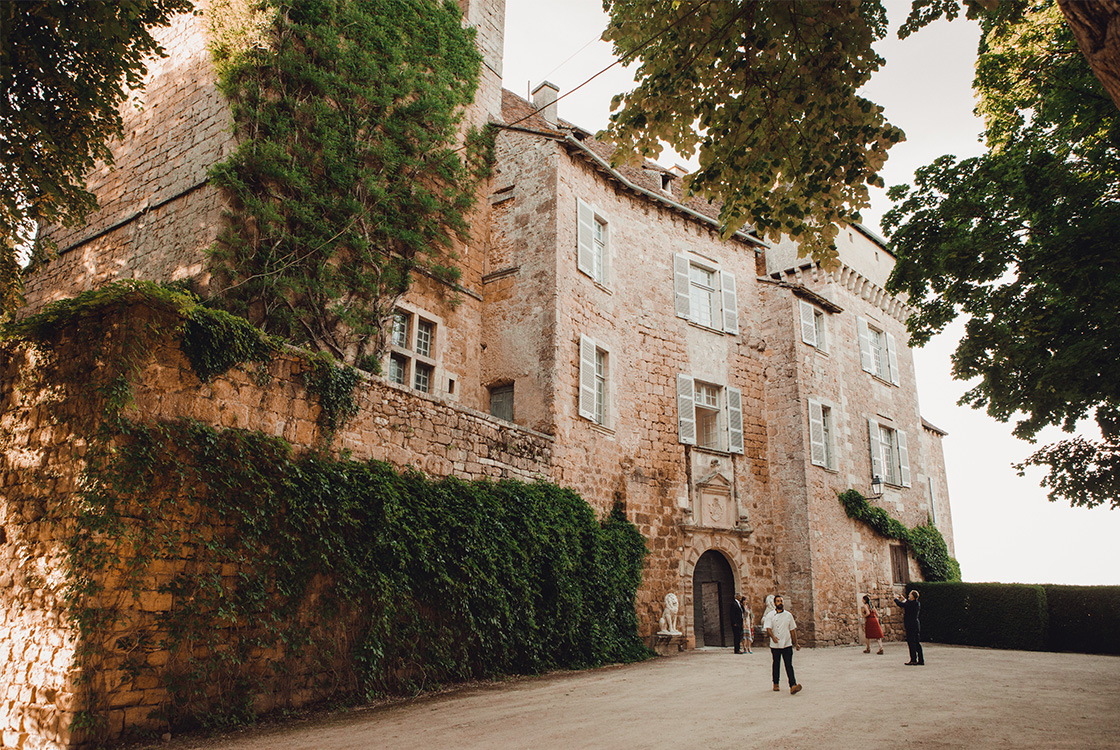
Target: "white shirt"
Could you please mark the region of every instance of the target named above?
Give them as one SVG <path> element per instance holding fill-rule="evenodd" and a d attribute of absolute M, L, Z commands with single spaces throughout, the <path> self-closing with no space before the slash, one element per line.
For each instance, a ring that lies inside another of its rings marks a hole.
<path fill-rule="evenodd" d="M 791 631 L 796 629 L 796 624 L 792 614 L 787 611 L 779 612 L 775 611 L 764 617 L 763 628 L 772 632 L 770 647 L 778 649 L 793 646 Z"/>

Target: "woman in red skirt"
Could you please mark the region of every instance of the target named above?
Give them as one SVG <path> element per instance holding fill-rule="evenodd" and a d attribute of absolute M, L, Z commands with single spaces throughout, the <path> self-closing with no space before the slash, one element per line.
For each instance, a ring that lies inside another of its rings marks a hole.
<path fill-rule="evenodd" d="M 877 654 L 884 654 L 882 642 L 883 634 L 876 610 L 873 606 L 868 595 L 863 595 L 863 602 L 860 606 L 860 613 L 865 621 L 865 630 L 866 647 L 863 653 L 870 653 L 870 644 L 872 640 L 876 640 L 878 644 L 878 649 Z"/>

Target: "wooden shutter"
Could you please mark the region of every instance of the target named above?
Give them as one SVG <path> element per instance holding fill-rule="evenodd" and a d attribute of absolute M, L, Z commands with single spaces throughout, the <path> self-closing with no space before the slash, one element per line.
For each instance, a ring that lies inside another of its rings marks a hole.
<path fill-rule="evenodd" d="M 861 366 L 863 370 L 874 374 L 874 369 L 868 321 L 861 317 L 857 317 L 857 325 L 860 354 Z"/>
<path fill-rule="evenodd" d="M 816 466 L 827 467 L 827 453 L 825 443 L 823 408 L 821 403 L 809 398 L 809 430 L 811 463 Z"/>
<path fill-rule="evenodd" d="M 596 414 L 596 367 L 596 349 L 595 342 L 585 335 L 581 335 L 579 349 L 580 357 L 579 412 L 580 416 L 594 421 Z"/>
<path fill-rule="evenodd" d="M 677 382 L 677 394 L 679 437 L 679 442 L 683 444 L 696 445 L 696 426 L 693 377 L 678 373 Z"/>
<path fill-rule="evenodd" d="M 803 342 L 811 345 L 817 347 L 815 317 L 815 308 L 809 303 L 803 300 L 799 300 L 800 310 L 801 335 Z"/>
<path fill-rule="evenodd" d="M 720 273 L 723 315 L 723 331 L 733 334 L 738 334 L 739 330 L 738 323 L 736 286 L 735 279 L 732 273 L 724 271 Z"/>
<path fill-rule="evenodd" d="M 690 264 L 686 256 L 675 254 L 674 259 L 674 287 L 676 316 L 690 320 Z"/>
<path fill-rule="evenodd" d="M 885 333 L 889 374 L 890 382 L 895 385 L 900 385 L 900 376 L 896 348 L 895 338 L 890 332 Z"/>
<path fill-rule="evenodd" d="M 909 583 L 909 563 L 906 548 L 900 545 L 890 545 L 893 584 L 902 584 Z"/>
<path fill-rule="evenodd" d="M 910 470 L 908 460 L 908 451 L 905 433 L 901 431 L 896 431 L 896 437 L 900 475 L 900 481 L 903 487 L 911 487 Z"/>
<path fill-rule="evenodd" d="M 878 476 L 884 483 L 886 479 L 884 472 L 884 467 L 882 461 L 882 454 L 880 440 L 880 426 L 878 422 L 872 419 L 868 419 L 869 441 L 871 459 L 872 477 Z"/>
<path fill-rule="evenodd" d="M 581 200 L 577 199 L 577 243 L 578 247 L 577 258 L 577 268 L 581 272 L 593 277 L 594 269 L 594 234 L 595 212 L 593 207 Z"/>
<path fill-rule="evenodd" d="M 742 410 L 742 398 L 740 390 L 728 387 L 727 391 L 729 440 L 729 452 L 744 454 L 744 440 Z"/>

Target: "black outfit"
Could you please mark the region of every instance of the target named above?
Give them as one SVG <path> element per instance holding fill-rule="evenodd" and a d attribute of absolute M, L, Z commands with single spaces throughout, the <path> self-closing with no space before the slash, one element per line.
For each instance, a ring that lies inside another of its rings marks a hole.
<path fill-rule="evenodd" d="M 739 601 L 733 598 L 730 609 L 730 616 L 734 642 L 734 653 L 741 654 L 741 643 L 743 639 L 744 621 L 744 612 Z"/>
<path fill-rule="evenodd" d="M 794 671 L 793 662 L 793 656 L 794 646 L 789 646 L 784 648 L 775 648 L 771 647 L 772 661 L 772 671 L 773 683 L 776 687 L 779 683 L 780 673 L 780 666 L 784 662 L 785 669 L 791 689 L 797 684 Z"/>
<path fill-rule="evenodd" d="M 924 665 L 924 656 L 920 640 L 920 622 L 919 618 L 920 608 L 920 601 L 909 599 L 903 600 L 896 597 L 895 601 L 904 609 L 904 622 L 910 655 L 910 660 L 909 664 Z"/>

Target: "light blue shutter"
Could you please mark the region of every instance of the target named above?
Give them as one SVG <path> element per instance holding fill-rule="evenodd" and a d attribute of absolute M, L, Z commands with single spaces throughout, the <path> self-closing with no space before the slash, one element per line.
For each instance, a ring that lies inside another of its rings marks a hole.
<path fill-rule="evenodd" d="M 577 243 L 578 247 L 577 258 L 577 268 L 581 272 L 593 277 L 594 233 L 595 213 L 593 207 L 581 200 L 577 199 Z"/>
<path fill-rule="evenodd" d="M 734 275 L 728 272 L 720 272 L 722 297 L 723 317 L 723 328 L 725 332 L 737 335 L 739 330 L 738 325 L 736 285 Z"/>
<path fill-rule="evenodd" d="M 895 339 L 890 332 L 885 333 L 887 352 L 890 382 L 895 385 L 900 385 L 900 376 Z"/>
<path fill-rule="evenodd" d="M 857 317 L 857 323 L 858 337 L 860 353 L 861 366 L 863 370 L 874 374 L 874 369 L 872 351 L 868 321 L 861 317 Z"/>
<path fill-rule="evenodd" d="M 685 256 L 677 254 L 674 257 L 674 287 L 676 316 L 686 319 L 690 319 L 690 294 L 691 290 L 690 275 L 690 263 Z"/>
<path fill-rule="evenodd" d="M 596 349 L 594 341 L 581 333 L 580 343 L 579 416 L 595 421 L 596 413 L 596 378 L 595 361 Z"/>
<path fill-rule="evenodd" d="M 816 466 L 827 467 L 827 456 L 825 440 L 822 403 L 809 398 L 809 430 L 811 463 Z"/>
<path fill-rule="evenodd" d="M 896 431 L 896 438 L 898 446 L 898 458 L 900 470 L 901 482 L 902 486 L 907 487 L 911 487 L 910 470 L 908 460 L 908 451 L 905 433 L 901 431 Z"/>
<path fill-rule="evenodd" d="M 677 381 L 677 394 L 679 437 L 679 443 L 691 445 L 696 445 L 696 427 L 694 393 L 694 383 L 693 378 L 682 374 L 678 374 Z"/>
<path fill-rule="evenodd" d="M 727 388 L 729 441 L 729 450 L 733 453 L 744 454 L 744 442 L 742 408 L 742 398 L 740 389 Z"/>
<path fill-rule="evenodd" d="M 880 441 L 880 426 L 878 422 L 868 418 L 869 444 L 871 457 L 872 477 L 879 477 L 882 481 L 886 481 L 882 459 L 882 453 Z"/>

